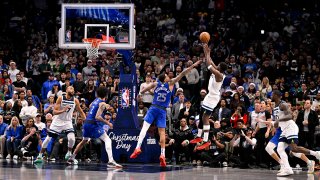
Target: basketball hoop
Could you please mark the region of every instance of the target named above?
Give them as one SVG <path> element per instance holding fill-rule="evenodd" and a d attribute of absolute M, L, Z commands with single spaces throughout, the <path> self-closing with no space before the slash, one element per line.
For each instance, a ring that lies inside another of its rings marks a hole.
<path fill-rule="evenodd" d="M 102 41 L 102 39 L 92 38 L 87 38 L 83 39 L 83 41 L 86 45 L 87 53 L 87 57 L 91 58 L 95 58 L 98 57 L 98 53 L 99 47 Z"/>

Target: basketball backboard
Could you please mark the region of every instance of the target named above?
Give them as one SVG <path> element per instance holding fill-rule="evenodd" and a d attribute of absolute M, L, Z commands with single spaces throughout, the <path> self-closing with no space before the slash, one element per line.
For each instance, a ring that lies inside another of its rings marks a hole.
<path fill-rule="evenodd" d="M 134 4 L 62 4 L 61 17 L 61 27 L 59 31 L 59 47 L 65 49 L 86 49 L 86 44 L 81 40 L 85 38 L 98 38 L 103 40 L 100 46 L 100 49 L 134 49 L 135 47 L 134 11 Z"/>

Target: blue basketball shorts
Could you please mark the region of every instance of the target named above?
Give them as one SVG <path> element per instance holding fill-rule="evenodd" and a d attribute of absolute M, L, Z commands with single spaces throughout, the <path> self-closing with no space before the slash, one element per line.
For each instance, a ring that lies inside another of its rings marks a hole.
<path fill-rule="evenodd" d="M 102 136 L 105 132 L 105 131 L 102 126 L 98 124 L 94 124 L 84 123 L 83 128 L 83 137 L 86 138 L 98 138 Z"/>
<path fill-rule="evenodd" d="M 147 122 L 151 124 L 154 122 L 155 122 L 156 126 L 159 128 L 166 128 L 166 111 L 163 109 L 162 109 L 155 107 L 151 106 L 148 111 L 144 119 Z"/>

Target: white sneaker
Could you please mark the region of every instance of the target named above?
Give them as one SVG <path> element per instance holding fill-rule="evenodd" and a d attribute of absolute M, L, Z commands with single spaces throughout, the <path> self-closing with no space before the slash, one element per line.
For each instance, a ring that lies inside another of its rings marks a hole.
<path fill-rule="evenodd" d="M 118 164 L 114 161 L 109 161 L 107 165 L 107 167 L 112 168 L 122 168 L 123 166 L 119 164 Z"/>
<path fill-rule="evenodd" d="M 0 159 L 4 158 L 3 157 L 2 153 L 1 155 L 0 153 Z"/>
<path fill-rule="evenodd" d="M 277 173 L 277 176 L 281 176 L 280 177 L 284 176 L 288 176 L 294 173 L 292 172 L 291 172 L 293 170 L 290 168 L 290 169 L 289 168 L 286 168 L 281 171 L 282 172 Z M 291 170 L 291 171 L 290 170 L 291 169 Z"/>
<path fill-rule="evenodd" d="M 315 161 L 311 160 L 310 163 L 311 164 L 307 164 L 308 170 L 308 172 L 306 173 L 310 174 L 314 173 L 315 165 Z"/>
<path fill-rule="evenodd" d="M 285 170 L 285 166 L 280 164 L 280 168 L 277 173 L 280 173 Z"/>
<path fill-rule="evenodd" d="M 320 151 L 316 151 L 316 153 L 315 157 L 320 161 Z"/>
<path fill-rule="evenodd" d="M 17 160 L 18 158 L 17 154 L 16 156 L 15 154 L 13 157 L 14 160 Z"/>
<path fill-rule="evenodd" d="M 68 152 L 67 153 L 65 156 L 65 160 L 67 160 L 71 157 L 72 153 Z"/>
<path fill-rule="evenodd" d="M 67 163 L 70 165 L 77 165 L 78 164 L 78 160 L 70 158 L 67 160 Z"/>
<path fill-rule="evenodd" d="M 10 155 L 9 153 L 6 157 L 6 159 L 10 159 Z"/>

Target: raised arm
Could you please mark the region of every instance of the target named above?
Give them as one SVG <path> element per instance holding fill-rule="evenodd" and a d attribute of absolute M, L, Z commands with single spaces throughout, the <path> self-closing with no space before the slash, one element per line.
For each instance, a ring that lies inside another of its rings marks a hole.
<path fill-rule="evenodd" d="M 177 77 L 171 79 L 169 83 L 172 85 L 179 81 L 182 77 L 189 73 L 190 71 L 201 63 L 202 63 L 202 60 L 200 60 L 198 61 L 186 69 L 181 72 Z"/>
<path fill-rule="evenodd" d="M 210 50 L 207 44 L 206 43 L 203 47 L 205 55 L 206 61 L 206 65 L 207 63 L 208 68 L 212 74 L 213 73 L 215 75 L 216 79 L 217 82 L 221 82 L 223 79 L 223 74 L 219 71 L 217 66 L 214 63 L 211 58 L 210 54 Z"/>

